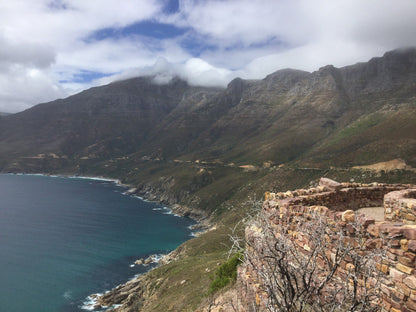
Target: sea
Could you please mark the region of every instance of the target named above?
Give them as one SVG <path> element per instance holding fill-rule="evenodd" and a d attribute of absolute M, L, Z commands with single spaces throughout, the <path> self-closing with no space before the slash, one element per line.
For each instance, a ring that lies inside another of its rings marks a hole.
<path fill-rule="evenodd" d="M 0 311 L 9 312 L 77 312 L 92 310 L 87 297 L 94 293 L 103 293 L 122 283 L 149 270 L 153 266 L 135 265 L 135 260 L 155 254 L 165 254 L 193 236 L 190 227 L 195 223 L 192 219 L 175 216 L 169 209 L 154 202 L 147 202 L 137 197 L 126 194 L 127 188 L 108 180 L 30 175 L 17 175 L 1 174 L 0 179 Z"/>

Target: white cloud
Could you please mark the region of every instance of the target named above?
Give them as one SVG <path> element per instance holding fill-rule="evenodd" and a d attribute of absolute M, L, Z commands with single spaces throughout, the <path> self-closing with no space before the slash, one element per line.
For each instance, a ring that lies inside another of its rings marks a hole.
<path fill-rule="evenodd" d="M 150 18 L 160 11 L 161 5 L 154 1 L 148 0 L 125 0 L 121 1 L 115 0 L 61 0 L 63 1 L 39 0 L 35 1 L 29 0 L 20 0 L 18 1 L 3 1 L 0 5 L 0 23 L 1 27 L 9 37 L 17 38 L 17 40 L 44 43 L 49 43 L 56 47 L 62 48 L 69 47 L 76 41 L 89 35 L 90 33 L 103 28 L 112 27 L 122 27 L 138 21 Z M 65 4 L 66 9 L 58 10 L 51 8 L 51 3 L 58 3 Z"/>
<path fill-rule="evenodd" d="M 9 68 L 6 73 L 0 74 L 0 112 L 14 112 L 26 109 L 36 104 L 63 97 L 67 95 L 60 85 L 54 82 L 51 78 L 51 73 L 48 71 L 39 70 L 35 68 L 15 64 Z"/>
<path fill-rule="evenodd" d="M 54 66 L 61 72 L 59 79 L 69 81 L 61 84 L 71 93 L 74 93 L 91 86 L 101 85 L 112 81 L 116 79 L 124 79 L 149 73 L 149 68 L 151 68 L 159 58 L 165 59 L 172 63 L 182 63 L 189 59 L 191 56 L 178 46 L 175 42 L 168 40 L 160 42 L 152 39 L 136 36 L 129 38 L 113 39 L 111 38 L 90 43 L 80 42 L 75 45 L 73 50 L 62 53 L 58 57 L 58 63 L 63 65 Z M 81 68 L 93 72 L 102 72 L 110 74 L 112 76 L 100 79 L 97 79 L 91 83 L 74 83 L 70 81 L 79 73 Z"/>
<path fill-rule="evenodd" d="M 192 84 L 198 85 L 215 86 L 225 86 L 229 82 L 232 72 L 226 69 L 213 67 L 213 66 L 202 60 L 197 58 L 194 58 L 187 61 L 181 69 L 180 77 L 181 76 Z"/>
<path fill-rule="evenodd" d="M 100 72 L 124 70 L 128 66 L 132 67 L 132 56 L 126 61 L 122 58 L 127 54 L 132 55 L 137 52 L 138 46 L 124 44 L 120 46 L 120 42 L 87 44 L 83 40 L 99 29 L 111 27 L 122 27 L 138 21 L 150 18 L 161 9 L 161 4 L 154 1 L 118 0 L 54 0 L 21 0 L 17 1 L 0 1 L 0 111 L 13 112 L 18 111 L 38 103 L 51 100 L 71 93 L 77 84 L 60 85 L 59 81 L 71 77 L 83 70 L 95 70 Z M 138 63 L 136 56 L 136 66 L 147 62 Z"/>
<path fill-rule="evenodd" d="M 48 46 L 27 42 L 18 42 L 7 38 L 0 33 L 0 111 L 5 112 L 12 112 L 25 109 L 35 104 L 46 101 L 58 98 L 66 95 L 62 87 L 51 78 L 50 66 L 55 62 L 55 56 L 53 52 Z"/>
<path fill-rule="evenodd" d="M 122 80 L 139 76 L 150 76 L 154 77 L 154 81 L 161 84 L 168 83 L 173 77 L 179 77 L 187 81 L 191 85 L 202 86 L 225 87 L 230 80 L 236 77 L 236 73 L 227 69 L 214 67 L 200 58 L 192 58 L 184 63 L 172 63 L 160 56 L 155 63 L 150 66 L 143 67 L 130 70 L 112 76 L 99 79 L 95 81 L 95 85 L 102 85 L 117 80 Z"/>
<path fill-rule="evenodd" d="M 33 66 L 41 68 L 46 68 L 50 66 L 55 60 L 55 56 L 53 52 L 50 47 L 42 45 L 30 43 L 22 42 L 15 42 L 8 40 L 0 33 L 0 65 L 5 67 L 15 63 L 21 64 L 25 64 L 29 66 Z"/>
<path fill-rule="evenodd" d="M 165 1 L 141 0 L 18 0 L 20 1 L 0 1 L 0 110 L 15 111 L 42 101 L 50 100 L 91 86 L 134 75 L 154 73 L 163 81 L 176 74 L 193 84 L 226 85 L 233 77 L 261 78 L 279 69 L 289 67 L 313 71 L 326 64 L 342 66 L 382 55 L 386 51 L 404 46 L 416 46 L 414 31 L 416 27 L 416 0 L 273 0 L 209 0 L 180 0 L 180 11 L 172 15 L 163 15 L 162 10 Z M 183 35 L 166 39 L 159 39 L 135 35 L 124 37 L 95 40 L 92 34 L 101 29 L 127 26 L 145 20 L 152 20 L 170 24 L 188 29 Z M 95 72 L 113 76 L 97 79 L 90 83 L 74 80 L 82 71 Z"/>
<path fill-rule="evenodd" d="M 289 40 L 292 42 L 304 42 L 308 37 L 308 32 L 298 26 L 298 21 L 294 21 L 292 17 L 305 19 L 308 16 L 303 16 L 303 12 L 299 11 L 298 1 L 242 0 L 237 0 L 223 1 L 219 0 L 207 1 L 183 0 L 181 3 L 182 10 L 174 17 L 167 18 L 181 26 L 190 26 L 199 33 L 205 35 L 210 42 L 221 47 L 239 45 L 244 47 L 248 47 L 253 44 L 263 43 L 273 38 L 276 38 L 284 42 Z"/>
<path fill-rule="evenodd" d="M 388 50 L 404 46 L 416 45 L 416 37 L 413 32 L 416 27 L 416 0 L 399 0 L 395 1 L 385 0 L 318 0 L 314 1 L 306 0 L 291 1 L 243 0 L 222 1 L 218 0 L 204 2 L 191 0 L 183 0 L 183 12 L 169 19 L 178 25 L 186 25 L 195 29 L 212 44 L 216 43 L 220 48 L 216 51 L 209 51 L 200 56 L 206 58 L 214 65 L 235 64 L 250 76 L 260 77 L 280 68 L 289 67 L 312 70 L 329 63 L 341 66 L 360 61 L 365 61 Z M 249 64 L 245 69 L 242 63 Z M 273 44 L 263 44 L 269 41 Z"/>
<path fill-rule="evenodd" d="M 380 56 L 386 51 L 405 46 L 416 46 L 416 38 L 413 33 L 416 28 L 416 1 L 410 0 L 391 1 L 387 0 L 338 0 L 260 1 L 209 1 L 205 2 L 184 0 L 184 13 L 175 16 L 172 20 L 179 25 L 185 25 L 197 29 L 211 43 L 217 42 L 219 49 L 203 52 L 200 57 L 215 66 L 234 68 L 236 74 L 246 78 L 261 78 L 276 70 L 288 67 L 312 71 L 329 63 L 339 67 L 367 60 L 374 56 Z M 271 44 L 262 44 L 269 40 Z"/>

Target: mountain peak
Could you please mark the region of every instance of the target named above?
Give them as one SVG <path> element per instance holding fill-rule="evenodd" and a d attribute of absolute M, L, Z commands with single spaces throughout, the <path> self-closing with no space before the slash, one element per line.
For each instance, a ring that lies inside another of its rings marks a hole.
<path fill-rule="evenodd" d="M 270 74 L 263 79 L 265 81 L 280 81 L 284 80 L 293 79 L 304 78 L 310 74 L 310 73 L 306 71 L 288 68 L 284 68 L 286 69 L 281 69 Z"/>
<path fill-rule="evenodd" d="M 404 47 L 389 51 L 385 53 L 384 53 L 383 57 L 411 57 L 416 58 L 416 47 L 408 46 L 410 47 Z"/>
<path fill-rule="evenodd" d="M 353 96 L 361 92 L 369 93 L 390 90 L 400 87 L 408 87 L 414 85 L 416 81 L 416 47 L 408 47 L 394 50 L 387 52 L 381 57 L 375 57 L 364 63 L 360 63 L 340 68 L 341 75 L 346 89 L 349 95 Z"/>

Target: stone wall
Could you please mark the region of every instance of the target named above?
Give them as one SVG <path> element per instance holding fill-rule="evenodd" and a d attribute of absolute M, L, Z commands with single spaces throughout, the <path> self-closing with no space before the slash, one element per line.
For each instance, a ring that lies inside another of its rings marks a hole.
<path fill-rule="evenodd" d="M 385 219 L 390 221 L 401 222 L 409 224 L 416 224 L 416 189 L 407 189 L 405 190 L 395 191 L 387 194 L 384 199 Z"/>
<path fill-rule="evenodd" d="M 384 275 L 380 286 L 382 291 L 381 310 L 385 312 L 416 311 L 416 225 L 410 223 L 415 222 L 416 204 L 416 187 L 412 185 L 362 184 L 340 183 L 326 179 L 321 179 L 319 187 L 306 190 L 299 190 L 283 193 L 266 193 L 266 199 L 263 205 L 263 210 L 267 213 L 270 223 L 283 225 L 292 231 L 303 222 L 308 222 L 307 217 L 312 211 L 321 213 L 328 224 L 333 224 L 354 239 L 355 232 L 349 228 L 349 223 L 358 218 L 361 220 L 362 229 L 366 240 L 365 245 L 368 251 L 376 248 L 383 248 L 385 253 L 385 259 L 379 262 L 377 269 Z M 253 269 L 253 264 L 246 261 L 238 270 L 238 280 L 240 295 L 243 299 L 244 305 L 240 311 L 257 311 L 259 307 L 265 309 L 267 295 L 262 289 L 262 278 Z M 353 211 L 363 207 L 375 207 L 383 205 L 384 198 L 385 222 L 376 222 L 371 217 L 355 215 Z M 265 230 L 259 225 L 246 228 L 246 241 L 252 246 L 261 246 Z M 307 251 L 309 238 L 301 233 L 293 236 L 294 244 L 301 252 Z M 341 277 L 349 263 L 345 261 L 337 272 Z M 248 246 L 247 250 L 247 259 L 254 250 Z M 328 247 L 329 257 L 334 248 Z M 330 239 L 336 244 L 337 236 Z"/>
<path fill-rule="evenodd" d="M 392 191 L 408 189 L 410 185 L 395 184 L 395 185 L 376 183 L 369 184 L 349 183 L 340 183 L 324 178 L 322 178 L 318 187 L 305 190 L 303 189 L 281 193 L 266 193 L 266 201 L 279 201 L 279 206 L 289 207 L 295 205 L 302 205 L 307 206 L 320 205 L 328 207 L 332 211 L 356 210 L 365 207 L 378 207 L 383 205 L 383 201 L 384 195 Z"/>

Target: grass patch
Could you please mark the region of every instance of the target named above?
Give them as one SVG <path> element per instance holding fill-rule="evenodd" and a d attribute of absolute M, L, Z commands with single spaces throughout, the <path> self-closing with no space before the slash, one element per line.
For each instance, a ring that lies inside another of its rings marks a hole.
<path fill-rule="evenodd" d="M 354 122 L 334 135 L 332 139 L 327 144 L 335 144 L 339 142 L 357 135 L 361 134 L 367 130 L 377 125 L 384 119 L 384 115 L 379 113 L 375 113 L 367 116 Z"/>
<path fill-rule="evenodd" d="M 236 253 L 224 263 L 219 267 L 217 269 L 215 275 L 215 279 L 211 283 L 208 293 L 211 294 L 227 286 L 231 282 L 235 282 L 237 275 L 237 267 L 242 261 L 242 256 L 240 253 Z"/>

